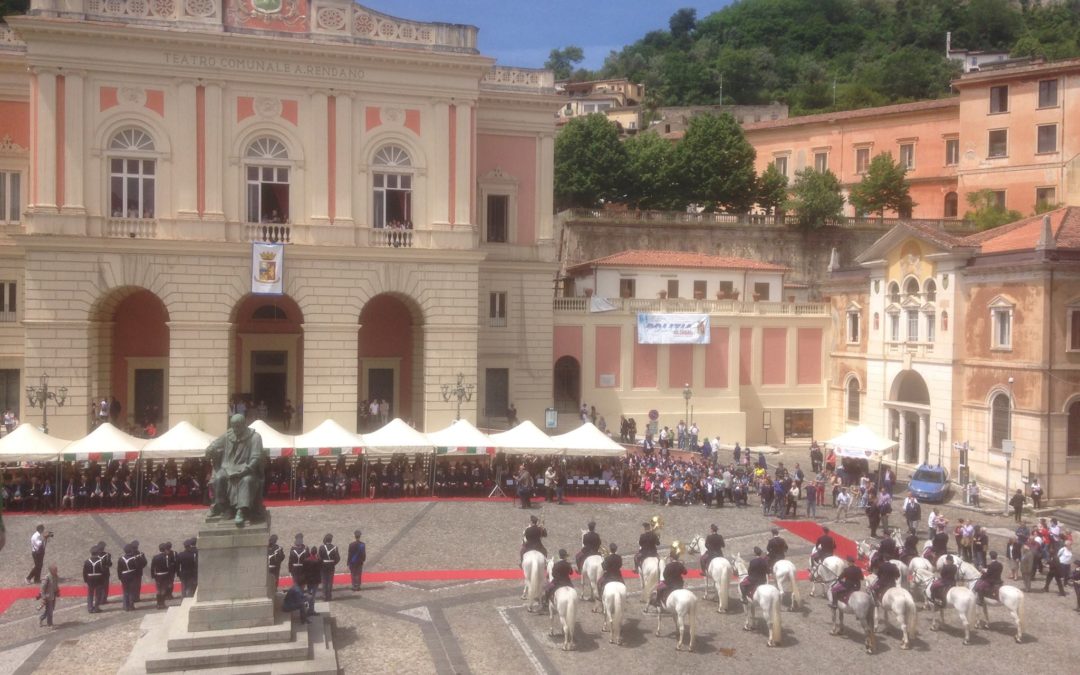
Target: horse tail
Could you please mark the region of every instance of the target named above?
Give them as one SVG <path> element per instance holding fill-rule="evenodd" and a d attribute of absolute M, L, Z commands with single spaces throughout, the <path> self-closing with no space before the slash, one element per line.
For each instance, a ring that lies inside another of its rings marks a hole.
<path fill-rule="evenodd" d="M 770 633 L 770 639 L 779 644 L 782 635 L 781 618 L 781 613 L 782 595 L 778 592 L 769 609 Z"/>
<path fill-rule="evenodd" d="M 918 610 L 913 598 L 905 598 L 905 608 L 906 614 L 905 621 L 907 628 L 909 639 L 913 639 L 917 636 L 918 628 Z"/>
<path fill-rule="evenodd" d="M 527 569 L 529 590 L 528 591 L 528 600 L 530 604 L 538 599 L 543 582 L 542 576 L 543 574 L 543 566 L 534 560 L 530 560 L 531 566 Z"/>
<path fill-rule="evenodd" d="M 790 578 L 792 590 L 792 605 L 795 606 L 801 605 L 801 599 L 797 581 L 797 574 L 793 564 L 791 568 L 791 573 Z"/>
<path fill-rule="evenodd" d="M 612 592 L 610 595 L 610 600 L 608 608 L 609 620 L 612 624 L 611 630 L 615 630 L 614 625 L 622 626 L 623 603 L 625 598 L 625 587 L 623 592 Z"/>
<path fill-rule="evenodd" d="M 565 594 L 564 628 L 565 634 L 564 640 L 571 644 L 573 643 L 574 631 L 576 620 L 576 603 L 577 595 L 572 588 L 570 593 Z"/>

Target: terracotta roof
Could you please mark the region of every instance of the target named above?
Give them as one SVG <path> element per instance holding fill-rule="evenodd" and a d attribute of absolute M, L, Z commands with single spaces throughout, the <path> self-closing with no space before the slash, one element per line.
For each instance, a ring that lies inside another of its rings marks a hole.
<path fill-rule="evenodd" d="M 978 246 L 982 254 L 1034 250 L 1039 241 L 1042 230 L 1043 216 L 1049 216 L 1056 246 L 1060 249 L 1080 249 L 1080 207 L 1064 207 L 1047 213 L 1028 217 L 1002 226 L 967 236 L 963 241 L 969 245 Z"/>
<path fill-rule="evenodd" d="M 595 267 L 636 267 L 661 268 L 733 269 L 774 272 L 785 272 L 790 269 L 785 266 L 737 257 L 717 256 L 698 253 L 670 251 L 628 250 L 619 253 L 570 266 L 567 271 L 572 277 L 587 273 Z"/>
<path fill-rule="evenodd" d="M 959 107 L 959 97 L 950 97 L 941 99 L 920 101 L 877 107 L 793 117 L 777 120 L 773 120 L 743 125 L 743 129 L 747 131 L 764 130 L 817 123 L 827 123 L 852 119 L 876 117 L 955 107 Z"/>
<path fill-rule="evenodd" d="M 964 238 L 955 236 L 932 224 L 917 222 L 906 222 L 901 226 L 917 233 L 926 239 L 944 248 L 953 248 L 959 246 L 969 245 Z"/>

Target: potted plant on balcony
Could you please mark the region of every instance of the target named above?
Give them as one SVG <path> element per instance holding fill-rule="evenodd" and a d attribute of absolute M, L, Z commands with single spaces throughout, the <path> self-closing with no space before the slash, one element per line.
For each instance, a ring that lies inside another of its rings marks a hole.
<path fill-rule="evenodd" d="M 716 293 L 717 300 L 738 300 L 739 295 L 739 291 L 735 290 L 718 290 Z"/>
<path fill-rule="evenodd" d="M 585 287 L 584 292 L 585 297 L 590 298 L 594 295 L 594 289 L 592 288 L 586 288 Z"/>
<path fill-rule="evenodd" d="M 755 291 L 752 295 L 752 298 L 755 303 L 756 302 L 760 301 L 761 297 L 760 293 L 756 292 Z"/>
<path fill-rule="evenodd" d="M 663 300 L 666 299 L 668 294 L 666 290 L 662 290 L 658 292 L 659 299 Z"/>

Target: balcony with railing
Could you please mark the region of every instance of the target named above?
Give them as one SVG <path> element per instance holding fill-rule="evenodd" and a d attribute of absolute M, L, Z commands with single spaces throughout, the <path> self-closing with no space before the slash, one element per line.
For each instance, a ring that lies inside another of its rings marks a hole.
<path fill-rule="evenodd" d="M 152 239 L 157 238 L 157 220 L 153 218 L 135 218 L 113 217 L 106 220 L 105 236 L 138 239 Z"/>
<path fill-rule="evenodd" d="M 748 213 L 725 213 L 713 212 L 693 213 L 682 211 L 654 211 L 576 208 L 563 211 L 559 215 L 564 222 L 581 221 L 623 224 L 640 223 L 684 225 L 706 225 L 760 227 L 794 227 L 800 225 L 797 216 L 790 214 L 775 215 Z M 976 231 L 975 227 L 966 221 L 955 219 L 910 219 L 867 217 L 836 217 L 828 220 L 827 225 L 844 228 L 877 228 L 885 231 L 898 224 L 909 223 L 933 227 L 951 232 L 968 233 Z"/>
<path fill-rule="evenodd" d="M 605 313 L 616 312 L 633 313 L 646 312 L 701 313 L 727 315 L 792 316 L 830 317 L 830 307 L 828 303 L 805 302 L 801 303 L 781 302 L 745 302 L 733 300 L 617 298 L 598 298 L 595 303 L 592 297 L 556 297 L 553 301 L 553 308 L 556 312 L 573 313 Z"/>

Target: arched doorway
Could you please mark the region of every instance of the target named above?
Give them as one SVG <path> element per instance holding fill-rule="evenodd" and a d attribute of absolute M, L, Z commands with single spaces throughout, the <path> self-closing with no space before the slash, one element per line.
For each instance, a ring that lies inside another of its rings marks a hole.
<path fill-rule="evenodd" d="M 160 298 L 150 291 L 139 287 L 130 286 L 114 290 L 99 303 L 92 317 L 92 329 L 96 344 L 94 370 L 90 379 L 96 386 L 87 393 L 100 409 L 103 399 L 109 412 L 106 418 L 116 426 L 125 430 L 143 430 L 150 422 L 159 427 L 167 417 L 168 398 L 167 394 L 169 349 L 168 311 Z M 103 421 L 99 414 L 93 422 Z"/>
<path fill-rule="evenodd" d="M 904 462 L 910 463 L 928 462 L 928 444 L 930 401 L 929 391 L 925 381 L 919 373 L 913 370 L 903 370 L 892 383 L 891 400 L 895 414 L 894 420 L 902 442 L 901 450 Z"/>
<path fill-rule="evenodd" d="M 230 377 L 230 409 L 244 411 L 249 420 L 262 419 L 277 428 L 287 431 L 303 428 L 297 412 L 302 406 L 301 395 L 303 391 L 303 314 L 295 301 L 288 296 L 247 295 L 239 302 L 233 312 Z"/>
<path fill-rule="evenodd" d="M 358 429 L 363 431 L 378 428 L 388 420 L 398 417 L 419 429 L 423 429 L 424 392 L 423 369 L 423 321 L 419 308 L 411 298 L 394 294 L 384 293 L 371 298 L 362 308 L 359 318 L 358 353 Z M 388 404 L 374 415 L 370 404 L 374 399 Z"/>
<path fill-rule="evenodd" d="M 581 387 L 581 365 L 574 357 L 566 355 L 560 358 L 554 363 L 553 382 L 553 397 L 556 409 L 560 413 L 578 413 L 580 409 Z"/>

